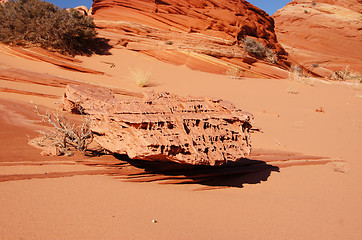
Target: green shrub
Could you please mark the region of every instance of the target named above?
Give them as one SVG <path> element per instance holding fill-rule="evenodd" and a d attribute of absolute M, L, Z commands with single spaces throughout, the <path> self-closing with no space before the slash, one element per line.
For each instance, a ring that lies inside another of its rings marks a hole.
<path fill-rule="evenodd" d="M 34 46 L 38 46 L 43 48 L 73 55 L 80 54 L 91 54 L 95 51 L 94 46 L 96 42 L 96 33 L 95 26 L 91 17 L 84 16 L 73 8 L 68 11 L 65 9 L 60 9 L 56 6 L 50 3 L 38 0 L 23 0 L 15 1 L 11 0 L 0 6 L 0 42 L 11 45 L 26 46 L 24 47 Z"/>

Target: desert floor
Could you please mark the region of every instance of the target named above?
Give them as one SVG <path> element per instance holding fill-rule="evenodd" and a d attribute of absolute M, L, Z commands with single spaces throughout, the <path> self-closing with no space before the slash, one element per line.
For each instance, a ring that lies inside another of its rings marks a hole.
<path fill-rule="evenodd" d="M 0 78 L 0 239 L 223 239 L 362 239 L 362 88 L 352 84 L 311 80 L 313 85 L 293 82 L 286 79 L 231 79 L 226 76 L 210 74 L 160 62 L 141 54 L 118 49 L 111 50 L 111 55 L 76 58 L 82 61 L 79 66 L 107 73 L 102 75 L 67 70 L 50 63 L 7 53 L 0 51 L 0 72 L 28 73 L 28 77 L 20 80 L 14 75 L 13 79 Z M 42 111 L 56 109 L 66 85 L 58 85 L 52 80 L 39 83 L 39 76 L 53 76 L 74 81 L 138 92 L 149 90 L 174 92 L 181 95 L 208 96 L 229 100 L 240 108 L 255 115 L 254 127 L 262 130 L 251 134 L 254 152 L 245 166 L 232 173 L 212 171 L 205 176 L 203 171 L 155 172 L 148 174 L 124 161 L 111 156 L 89 157 L 78 155 L 71 157 L 40 156 L 40 150 L 29 146 L 27 136 L 37 137 L 36 130 L 44 128 L 29 101 L 36 103 Z M 129 77 L 129 68 L 136 68 L 152 72 L 152 83 L 150 87 L 140 88 Z M 289 94 L 291 89 L 298 94 Z M 115 63 L 111 69 L 109 63 Z"/>

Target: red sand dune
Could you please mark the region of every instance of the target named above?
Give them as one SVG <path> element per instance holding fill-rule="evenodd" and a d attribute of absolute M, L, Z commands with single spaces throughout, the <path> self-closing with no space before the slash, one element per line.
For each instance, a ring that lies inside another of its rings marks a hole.
<path fill-rule="evenodd" d="M 272 239 L 290 239 L 291 234 L 297 239 L 359 239 L 361 218 L 359 213 L 362 208 L 359 187 L 361 182 L 360 145 L 362 125 L 361 90 L 342 85 L 317 83 L 313 86 L 297 84 L 299 95 L 288 94 L 286 89 L 290 86 L 289 80 L 251 79 L 237 80 L 158 62 L 139 53 L 135 54 L 126 50 L 112 49 L 112 55 L 87 57 L 77 57 L 83 67 L 106 72 L 102 75 L 70 71 L 48 63 L 1 54 L 2 74 L 11 72 L 13 78 L 0 78 L 0 84 L 6 91 L 0 92 L 1 104 L 1 133 L 0 215 L 8 221 L 0 223 L 1 234 L 6 239 L 22 238 L 31 239 L 171 239 L 233 239 L 243 237 L 251 239 L 261 239 L 267 236 Z M 108 156 L 90 158 L 79 155 L 72 157 L 42 157 L 39 150 L 27 145 L 27 134 L 33 137 L 38 135 L 35 130 L 43 128 L 29 101 L 52 108 L 64 92 L 64 83 L 71 81 L 123 89 L 117 97 L 135 98 L 134 92 L 141 91 L 128 76 L 128 68 L 134 66 L 143 69 L 151 69 L 155 91 L 170 91 L 181 95 L 208 96 L 225 99 L 232 102 L 255 115 L 254 127 L 262 129 L 262 133 L 251 133 L 253 150 L 250 159 L 230 168 L 214 169 L 178 169 L 171 165 L 160 166 L 126 162 L 127 159 Z M 116 66 L 111 68 L 101 62 L 112 62 Z M 314 111 L 323 107 L 324 112 Z M 59 98 L 55 99 L 47 95 L 53 95 Z"/>

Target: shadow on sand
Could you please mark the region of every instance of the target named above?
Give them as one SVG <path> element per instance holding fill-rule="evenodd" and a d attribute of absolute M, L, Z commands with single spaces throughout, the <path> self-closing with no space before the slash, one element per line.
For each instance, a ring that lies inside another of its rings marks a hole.
<path fill-rule="evenodd" d="M 140 182 L 151 182 L 155 181 L 166 184 L 199 184 L 211 187 L 235 187 L 242 188 L 244 184 L 256 184 L 267 180 L 272 171 L 279 172 L 279 167 L 269 165 L 264 161 L 245 159 L 240 159 L 239 161 L 225 164 L 220 166 L 197 166 L 174 163 L 175 162 L 158 162 L 152 161 L 132 160 L 126 155 L 115 155 L 115 157 L 124 163 L 119 165 L 120 169 L 123 169 L 129 165 L 139 170 L 138 172 L 130 172 L 125 176 L 115 176 L 127 180 L 125 181 Z"/>

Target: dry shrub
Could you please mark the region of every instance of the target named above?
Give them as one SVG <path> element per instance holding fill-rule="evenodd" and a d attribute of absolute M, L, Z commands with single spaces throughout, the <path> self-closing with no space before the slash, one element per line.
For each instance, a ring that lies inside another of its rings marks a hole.
<path fill-rule="evenodd" d="M 362 74 L 355 72 L 351 71 L 349 68 L 349 66 L 346 66 L 343 70 L 339 71 L 335 71 L 332 76 L 332 79 L 343 81 L 354 81 L 358 83 L 362 83 Z"/>
<path fill-rule="evenodd" d="M 38 46 L 49 50 L 53 50 L 73 55 L 80 54 L 91 54 L 95 51 L 97 42 L 95 26 L 91 17 L 85 16 L 72 8 L 69 12 L 65 9 L 60 9 L 56 6 L 48 2 L 37 0 L 23 0 L 15 1 L 11 0 L 0 6 L 0 42 L 11 45 L 25 46 Z"/>
<path fill-rule="evenodd" d="M 243 71 L 241 68 L 237 67 L 230 67 L 226 72 L 227 76 L 228 76 L 233 79 L 240 79 L 242 75 Z"/>
<path fill-rule="evenodd" d="M 297 83 L 300 83 L 306 85 L 313 86 L 315 82 L 315 79 L 304 74 L 302 69 L 298 66 L 293 66 L 289 72 L 289 80 L 290 80 L 289 84 L 288 89 L 287 88 L 288 93 L 294 94 L 298 93 L 297 88 Z"/>
<path fill-rule="evenodd" d="M 347 163 L 345 161 L 337 160 L 332 160 L 332 166 L 334 171 L 336 172 L 343 173 L 347 173 L 349 171 L 349 167 Z"/>
<path fill-rule="evenodd" d="M 292 94 L 296 94 L 298 93 L 297 86 L 297 82 L 299 82 L 301 77 L 302 77 L 302 72 L 300 68 L 298 67 L 292 67 L 292 68 L 289 73 L 289 82 L 287 90 L 288 93 Z"/>
<path fill-rule="evenodd" d="M 93 134 L 90 128 L 91 124 L 91 119 L 85 115 L 83 115 L 83 121 L 78 124 L 66 118 L 63 113 L 56 113 L 52 114 L 47 112 L 48 113 L 42 114 L 40 113 L 37 106 L 34 103 L 35 111 L 41 118 L 42 122 L 49 124 L 53 129 L 38 132 L 42 135 L 40 137 L 31 141 L 31 143 L 36 145 L 41 148 L 49 148 L 53 147 L 59 155 L 72 155 L 72 150 L 77 150 L 84 154 L 87 149 L 88 145 L 92 142 L 93 138 Z M 81 109 L 78 110 L 81 112 Z"/>
<path fill-rule="evenodd" d="M 277 62 L 277 58 L 275 53 L 271 50 L 267 48 L 266 54 L 266 58 L 268 62 L 272 63 L 276 63 Z"/>
<path fill-rule="evenodd" d="M 274 64 L 277 60 L 276 54 L 270 49 L 264 46 L 262 43 L 258 42 L 251 38 L 245 37 L 242 41 L 242 42 L 244 45 L 245 51 L 254 56 L 258 58 L 265 59 L 270 62 Z"/>
<path fill-rule="evenodd" d="M 141 69 L 135 68 L 130 68 L 131 79 L 136 82 L 136 84 L 140 87 L 145 87 L 149 86 L 151 77 L 151 72 L 145 71 Z"/>

